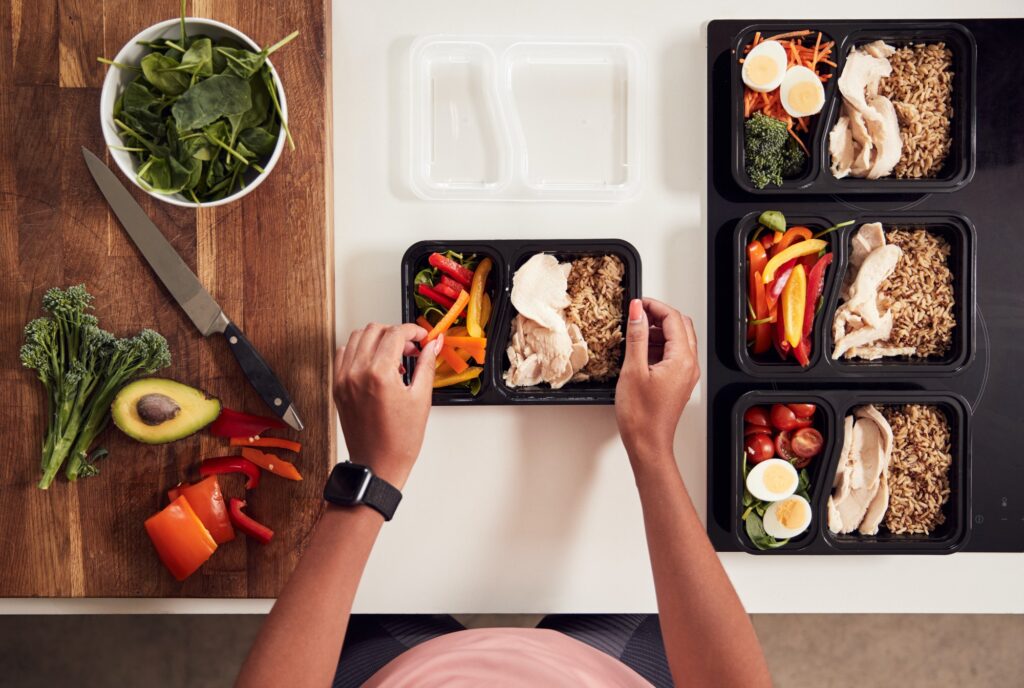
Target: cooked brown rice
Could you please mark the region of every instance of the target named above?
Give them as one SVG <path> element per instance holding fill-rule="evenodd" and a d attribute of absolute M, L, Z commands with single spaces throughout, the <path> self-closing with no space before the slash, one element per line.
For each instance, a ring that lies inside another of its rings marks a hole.
<path fill-rule="evenodd" d="M 944 507 L 950 496 L 949 473 L 952 461 L 950 428 L 945 414 L 935 406 L 927 405 L 910 404 L 901 406 L 881 406 L 882 413 L 891 426 L 895 438 L 887 477 L 890 497 L 884 525 L 894 534 L 928 534 L 945 521 Z"/>
<path fill-rule="evenodd" d="M 952 96 L 952 52 L 942 42 L 930 44 L 916 44 L 898 49 L 889 59 L 892 69 L 891 76 L 880 80 L 879 93 L 889 98 L 895 107 L 903 145 L 901 158 L 894 170 L 896 178 L 922 178 L 935 177 L 942 168 L 951 146 L 951 121 L 953 117 Z"/>
<path fill-rule="evenodd" d="M 614 255 L 584 257 L 574 260 L 568 280 L 568 292 L 570 303 L 567 313 L 567 321 L 579 326 L 589 350 L 589 362 L 574 376 L 573 381 L 589 380 L 603 381 L 619 375 L 623 349 L 622 315 L 623 311 L 623 279 L 625 271 L 621 258 Z"/>
<path fill-rule="evenodd" d="M 894 228 L 886 231 L 886 241 L 900 247 L 903 252 L 892 275 L 880 285 L 879 293 L 883 301 L 882 306 L 891 308 L 893 316 L 893 330 L 885 345 L 896 347 L 914 347 L 919 357 L 944 356 L 950 351 L 955 325 L 953 279 L 949 266 L 950 247 L 947 240 L 922 228 Z"/>

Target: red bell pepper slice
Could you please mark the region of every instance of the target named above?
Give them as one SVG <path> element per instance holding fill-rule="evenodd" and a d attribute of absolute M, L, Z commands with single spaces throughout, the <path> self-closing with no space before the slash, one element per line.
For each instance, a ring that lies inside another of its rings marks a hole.
<path fill-rule="evenodd" d="M 227 507 L 216 476 L 208 476 L 199 482 L 191 485 L 184 485 L 179 488 L 180 495 L 185 498 L 199 519 L 207 529 L 217 544 L 221 544 L 233 540 L 235 536 L 227 511 Z"/>
<path fill-rule="evenodd" d="M 768 260 L 766 251 L 764 245 L 759 241 L 755 240 L 750 242 L 747 247 L 748 274 L 752 274 L 755 272 L 763 272 L 764 268 Z"/>
<path fill-rule="evenodd" d="M 828 253 L 816 261 L 808 274 L 806 303 L 803 327 L 803 337 L 807 338 L 812 331 L 816 308 L 818 300 L 823 292 L 825 283 L 825 272 L 833 259 L 833 253 Z"/>
<path fill-rule="evenodd" d="M 431 266 L 435 267 L 452 278 L 466 289 L 470 288 L 473 275 L 472 271 L 450 258 L 435 252 L 429 257 L 428 261 Z"/>
<path fill-rule="evenodd" d="M 296 467 L 291 463 L 271 453 L 266 453 L 254 448 L 242 448 L 242 456 L 261 468 L 281 477 L 291 480 L 300 481 L 303 479 Z"/>
<path fill-rule="evenodd" d="M 780 267 L 774 280 L 766 287 L 766 297 L 768 306 L 770 311 L 774 307 L 781 295 L 783 289 L 797 263 L 797 259 L 792 259 Z"/>
<path fill-rule="evenodd" d="M 199 469 L 200 475 L 204 477 L 223 474 L 240 473 L 247 476 L 245 490 L 253 489 L 259 486 L 262 472 L 258 466 L 245 458 L 237 456 L 226 456 L 207 459 L 201 462 Z"/>
<path fill-rule="evenodd" d="M 283 438 L 271 437 L 249 436 L 251 437 L 232 437 L 230 440 L 230 446 L 234 447 L 239 446 L 247 446 L 282 449 L 296 453 L 301 452 L 301 443 Z"/>
<path fill-rule="evenodd" d="M 454 300 L 463 289 L 461 286 L 456 283 L 457 289 L 443 282 L 439 282 L 432 287 L 437 293 Z M 448 281 L 454 283 L 453 279 Z"/>
<path fill-rule="evenodd" d="M 451 290 L 455 296 L 453 298 L 457 296 L 464 288 L 464 285 L 446 275 L 441 275 L 435 287 L 438 286 L 443 285 Z"/>
<path fill-rule="evenodd" d="M 782 360 L 787 360 L 791 348 L 785 337 L 784 320 L 780 311 L 772 328 L 772 336 L 774 347 Z"/>
<path fill-rule="evenodd" d="M 235 498 L 231 498 L 229 504 L 229 513 L 231 521 L 238 530 L 263 544 L 267 544 L 272 538 L 274 534 L 273 530 L 245 514 L 243 510 L 246 506 L 246 501 Z"/>
<path fill-rule="evenodd" d="M 756 320 L 762 320 L 769 318 L 770 314 L 767 303 L 765 288 L 760 271 L 752 275 L 752 285 L 755 291 L 754 305 Z M 767 352 L 771 347 L 772 335 L 770 322 L 762 322 L 754 326 L 754 338 L 753 353 L 758 354 Z"/>
<path fill-rule="evenodd" d="M 169 505 L 145 521 L 144 526 L 155 548 L 160 559 L 176 580 L 182 581 L 204 564 L 217 548 L 217 544 L 184 496 L 180 496 Z"/>
<path fill-rule="evenodd" d="M 254 415 L 223 408 L 219 416 L 209 427 L 209 431 L 215 435 L 225 437 L 256 436 L 270 428 L 278 428 L 282 429 L 287 427 L 285 423 L 276 418 Z"/>
<path fill-rule="evenodd" d="M 455 299 L 448 297 L 425 283 L 417 284 L 416 290 L 419 294 L 435 302 L 446 309 L 450 309 L 454 305 Z"/>
<path fill-rule="evenodd" d="M 811 361 L 809 359 L 811 346 L 810 341 L 807 337 L 804 337 L 796 348 L 793 349 L 794 357 L 802 367 L 807 367 Z"/>

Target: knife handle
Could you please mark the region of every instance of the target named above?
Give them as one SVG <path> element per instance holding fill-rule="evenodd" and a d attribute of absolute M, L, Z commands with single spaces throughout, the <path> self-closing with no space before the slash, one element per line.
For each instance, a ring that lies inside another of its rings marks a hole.
<path fill-rule="evenodd" d="M 245 376 L 267 405 L 279 417 L 283 417 L 292 407 L 292 402 L 286 390 L 274 372 L 243 333 L 233 322 L 229 322 L 223 333 Z"/>

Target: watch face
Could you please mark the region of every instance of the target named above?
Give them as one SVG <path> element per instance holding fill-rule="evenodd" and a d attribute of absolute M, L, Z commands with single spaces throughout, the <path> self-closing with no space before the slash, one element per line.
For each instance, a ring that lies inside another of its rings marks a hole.
<path fill-rule="evenodd" d="M 347 462 L 338 464 L 331 475 L 330 486 L 331 497 L 343 502 L 353 504 L 358 503 L 362 498 L 372 474 L 369 468 Z"/>

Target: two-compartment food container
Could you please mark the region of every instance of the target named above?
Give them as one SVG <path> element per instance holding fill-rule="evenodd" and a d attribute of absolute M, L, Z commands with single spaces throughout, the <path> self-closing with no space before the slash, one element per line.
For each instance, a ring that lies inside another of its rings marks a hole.
<path fill-rule="evenodd" d="M 821 21 L 797 24 L 792 22 L 752 24 L 738 33 L 733 46 L 731 79 L 732 83 L 732 153 L 730 162 L 733 179 L 743 191 L 753 194 L 845 194 L 849 193 L 900 194 L 951 192 L 963 187 L 973 178 L 976 165 L 976 73 L 977 45 L 973 34 L 961 24 L 950 22 L 906 22 Z M 837 85 L 851 49 L 880 39 L 898 48 L 911 44 L 944 42 L 952 53 L 952 83 L 953 115 L 950 132 L 952 143 L 943 167 L 935 178 L 899 179 L 891 176 L 873 180 L 849 177 L 836 180 L 831 171 L 828 137 L 841 112 L 843 100 Z M 813 117 L 808 138 L 809 158 L 801 175 L 784 179 L 782 186 L 769 185 L 760 190 L 752 184 L 745 170 L 743 92 L 740 59 L 758 31 L 765 37 L 806 28 L 822 32 L 824 40 L 835 40 L 834 56 L 836 68 L 830 70 L 831 78 L 824 83 L 825 103 L 823 110 Z"/>
<path fill-rule="evenodd" d="M 414 297 L 414 277 L 427 266 L 431 253 L 449 251 L 491 258 L 494 264 L 489 277 L 488 291 L 492 300 L 492 312 L 485 329 L 488 343 L 479 392 L 475 395 L 468 390 L 441 388 L 434 390 L 433 403 L 437 405 L 595 404 L 613 404 L 616 380 L 571 382 L 556 390 L 546 385 L 527 387 L 512 387 L 505 383 L 504 374 L 509 368 L 507 351 L 513 320 L 517 313 L 510 299 L 513 276 L 520 266 L 536 253 L 550 253 L 563 262 L 586 256 L 616 255 L 624 265 L 621 327 L 624 336 L 630 300 L 640 297 L 642 281 L 640 256 L 634 247 L 626 241 L 617 239 L 598 239 L 594 240 L 492 240 L 470 241 L 422 241 L 411 246 L 403 256 L 401 268 L 403 322 L 415 322 L 418 309 Z M 405 360 L 407 382 L 411 380 L 416 361 L 412 357 Z"/>
<path fill-rule="evenodd" d="M 616 201 L 632 197 L 641 185 L 644 62 L 642 50 L 632 43 L 620 41 L 488 36 L 438 36 L 419 37 L 411 48 L 410 184 L 416 195 L 427 200 L 517 200 Z"/>

